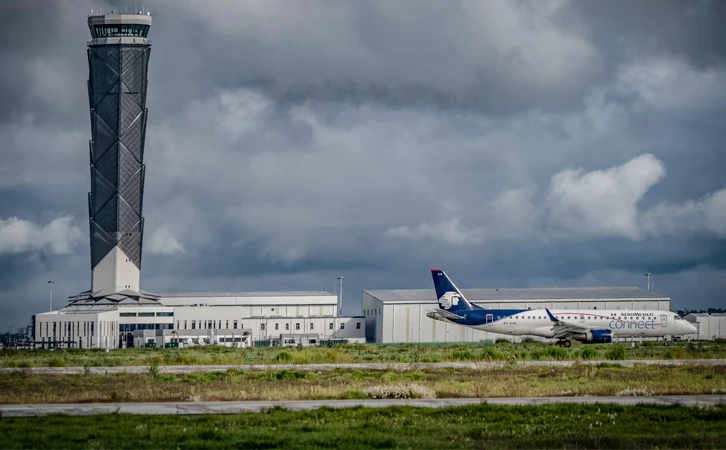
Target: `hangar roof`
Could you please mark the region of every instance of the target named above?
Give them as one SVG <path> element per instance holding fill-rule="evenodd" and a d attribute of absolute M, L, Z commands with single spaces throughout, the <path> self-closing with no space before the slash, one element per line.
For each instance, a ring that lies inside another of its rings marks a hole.
<path fill-rule="evenodd" d="M 463 295 L 470 301 L 510 301 L 533 300 L 607 300 L 630 299 L 652 299 L 669 300 L 667 296 L 635 287 L 578 287 L 574 288 L 523 288 L 481 289 L 461 289 Z M 408 290 L 369 290 L 364 292 L 384 302 L 432 302 L 436 301 L 434 289 L 410 289 Z"/>
<path fill-rule="evenodd" d="M 273 292 L 213 292 L 179 293 L 172 293 L 156 294 L 160 297 L 165 298 L 183 298 L 192 297 L 196 298 L 201 297 L 281 297 L 314 296 L 332 296 L 336 295 L 326 291 L 277 291 Z"/>

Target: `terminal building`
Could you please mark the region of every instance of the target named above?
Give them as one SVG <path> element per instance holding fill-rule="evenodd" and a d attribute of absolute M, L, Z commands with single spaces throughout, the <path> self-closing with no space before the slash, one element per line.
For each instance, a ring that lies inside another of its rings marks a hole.
<path fill-rule="evenodd" d="M 330 343 L 365 343 L 364 320 L 361 316 L 343 317 L 338 315 L 338 297 L 328 292 L 306 292 L 208 293 L 155 295 L 144 293 L 140 300 L 130 300 L 122 294 L 109 296 L 101 301 L 86 299 L 72 299 L 68 306 L 60 310 L 34 315 L 33 324 L 36 344 L 42 347 L 113 348 L 176 346 L 218 345 L 239 347 L 260 346 L 303 346 Z"/>
<path fill-rule="evenodd" d="M 362 292 L 362 305 L 365 322 L 366 341 L 378 343 L 493 341 L 497 339 L 522 340 L 520 337 L 491 333 L 427 318 L 427 313 L 438 307 L 433 287 L 429 289 L 399 290 L 371 290 Z M 484 308 L 497 309 L 594 309 L 627 310 L 644 309 L 670 311 L 670 298 L 650 291 L 634 287 L 613 287 L 609 288 L 534 288 L 512 289 L 462 289 L 462 294 L 471 302 Z"/>

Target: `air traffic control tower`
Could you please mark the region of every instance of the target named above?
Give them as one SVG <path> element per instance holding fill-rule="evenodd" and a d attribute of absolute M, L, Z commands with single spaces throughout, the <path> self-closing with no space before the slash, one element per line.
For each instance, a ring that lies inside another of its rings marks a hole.
<path fill-rule="evenodd" d="M 144 154 L 147 113 L 146 105 L 147 91 L 147 76 L 151 45 L 147 37 L 152 21 L 150 13 L 142 11 L 134 14 L 91 14 L 87 19 L 92 39 L 88 44 L 89 79 L 88 84 L 91 125 L 90 156 L 91 188 L 88 200 L 89 211 L 92 278 L 91 290 L 84 293 L 88 297 L 99 299 L 110 295 L 139 297 L 144 220 L 142 214 L 145 169 Z"/>

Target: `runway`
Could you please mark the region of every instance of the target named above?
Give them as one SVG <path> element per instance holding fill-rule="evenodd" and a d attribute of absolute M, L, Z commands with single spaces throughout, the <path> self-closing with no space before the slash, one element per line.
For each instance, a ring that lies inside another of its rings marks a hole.
<path fill-rule="evenodd" d="M 507 367 L 507 362 L 483 362 L 450 362 L 428 363 L 362 363 L 340 364 L 266 364 L 244 365 L 159 365 L 158 369 L 160 373 L 179 374 L 197 372 L 217 372 L 230 370 L 253 371 L 285 370 L 308 371 L 329 371 L 339 369 L 362 370 L 386 370 L 401 371 L 442 368 L 482 369 Z M 629 367 L 637 365 L 726 365 L 726 359 L 685 359 L 681 360 L 623 360 L 617 361 L 603 360 L 581 361 L 520 361 L 514 364 L 519 367 L 567 367 L 575 365 L 597 365 L 602 363 Z M 82 374 L 86 372 L 100 374 L 133 373 L 148 373 L 150 366 L 112 366 L 110 367 L 55 367 L 13 368 L 0 368 L 0 373 L 20 372 L 42 374 Z"/>
<path fill-rule="evenodd" d="M 537 397 L 515 398 L 463 398 L 441 399 L 399 400 L 326 400 L 304 401 L 252 401 L 230 402 L 179 402 L 157 403 L 116 403 L 94 404 L 50 404 L 0 405 L 0 414 L 3 418 L 12 417 L 29 417 L 59 414 L 78 416 L 83 415 L 112 414 L 117 413 L 147 415 L 160 415 L 167 414 L 184 415 L 253 413 L 264 412 L 275 406 L 297 411 L 317 409 L 323 407 L 336 408 L 361 407 L 372 407 L 407 406 L 435 408 L 483 404 L 500 405 L 538 405 L 572 403 L 578 404 L 611 403 L 622 405 L 651 404 L 669 405 L 676 404 L 692 407 L 702 407 L 720 405 L 726 405 L 726 395 L 684 395 L 678 396 L 621 397 Z"/>

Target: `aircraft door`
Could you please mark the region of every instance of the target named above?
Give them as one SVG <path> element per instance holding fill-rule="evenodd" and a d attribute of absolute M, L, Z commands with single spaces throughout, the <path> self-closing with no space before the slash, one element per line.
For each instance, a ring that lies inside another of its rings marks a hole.
<path fill-rule="evenodd" d="M 487 314 L 486 317 L 486 323 L 487 325 L 492 323 L 493 321 L 493 315 L 491 314 Z"/>
<path fill-rule="evenodd" d="M 662 327 L 666 327 L 667 325 L 667 315 L 661 315 L 661 325 Z"/>

